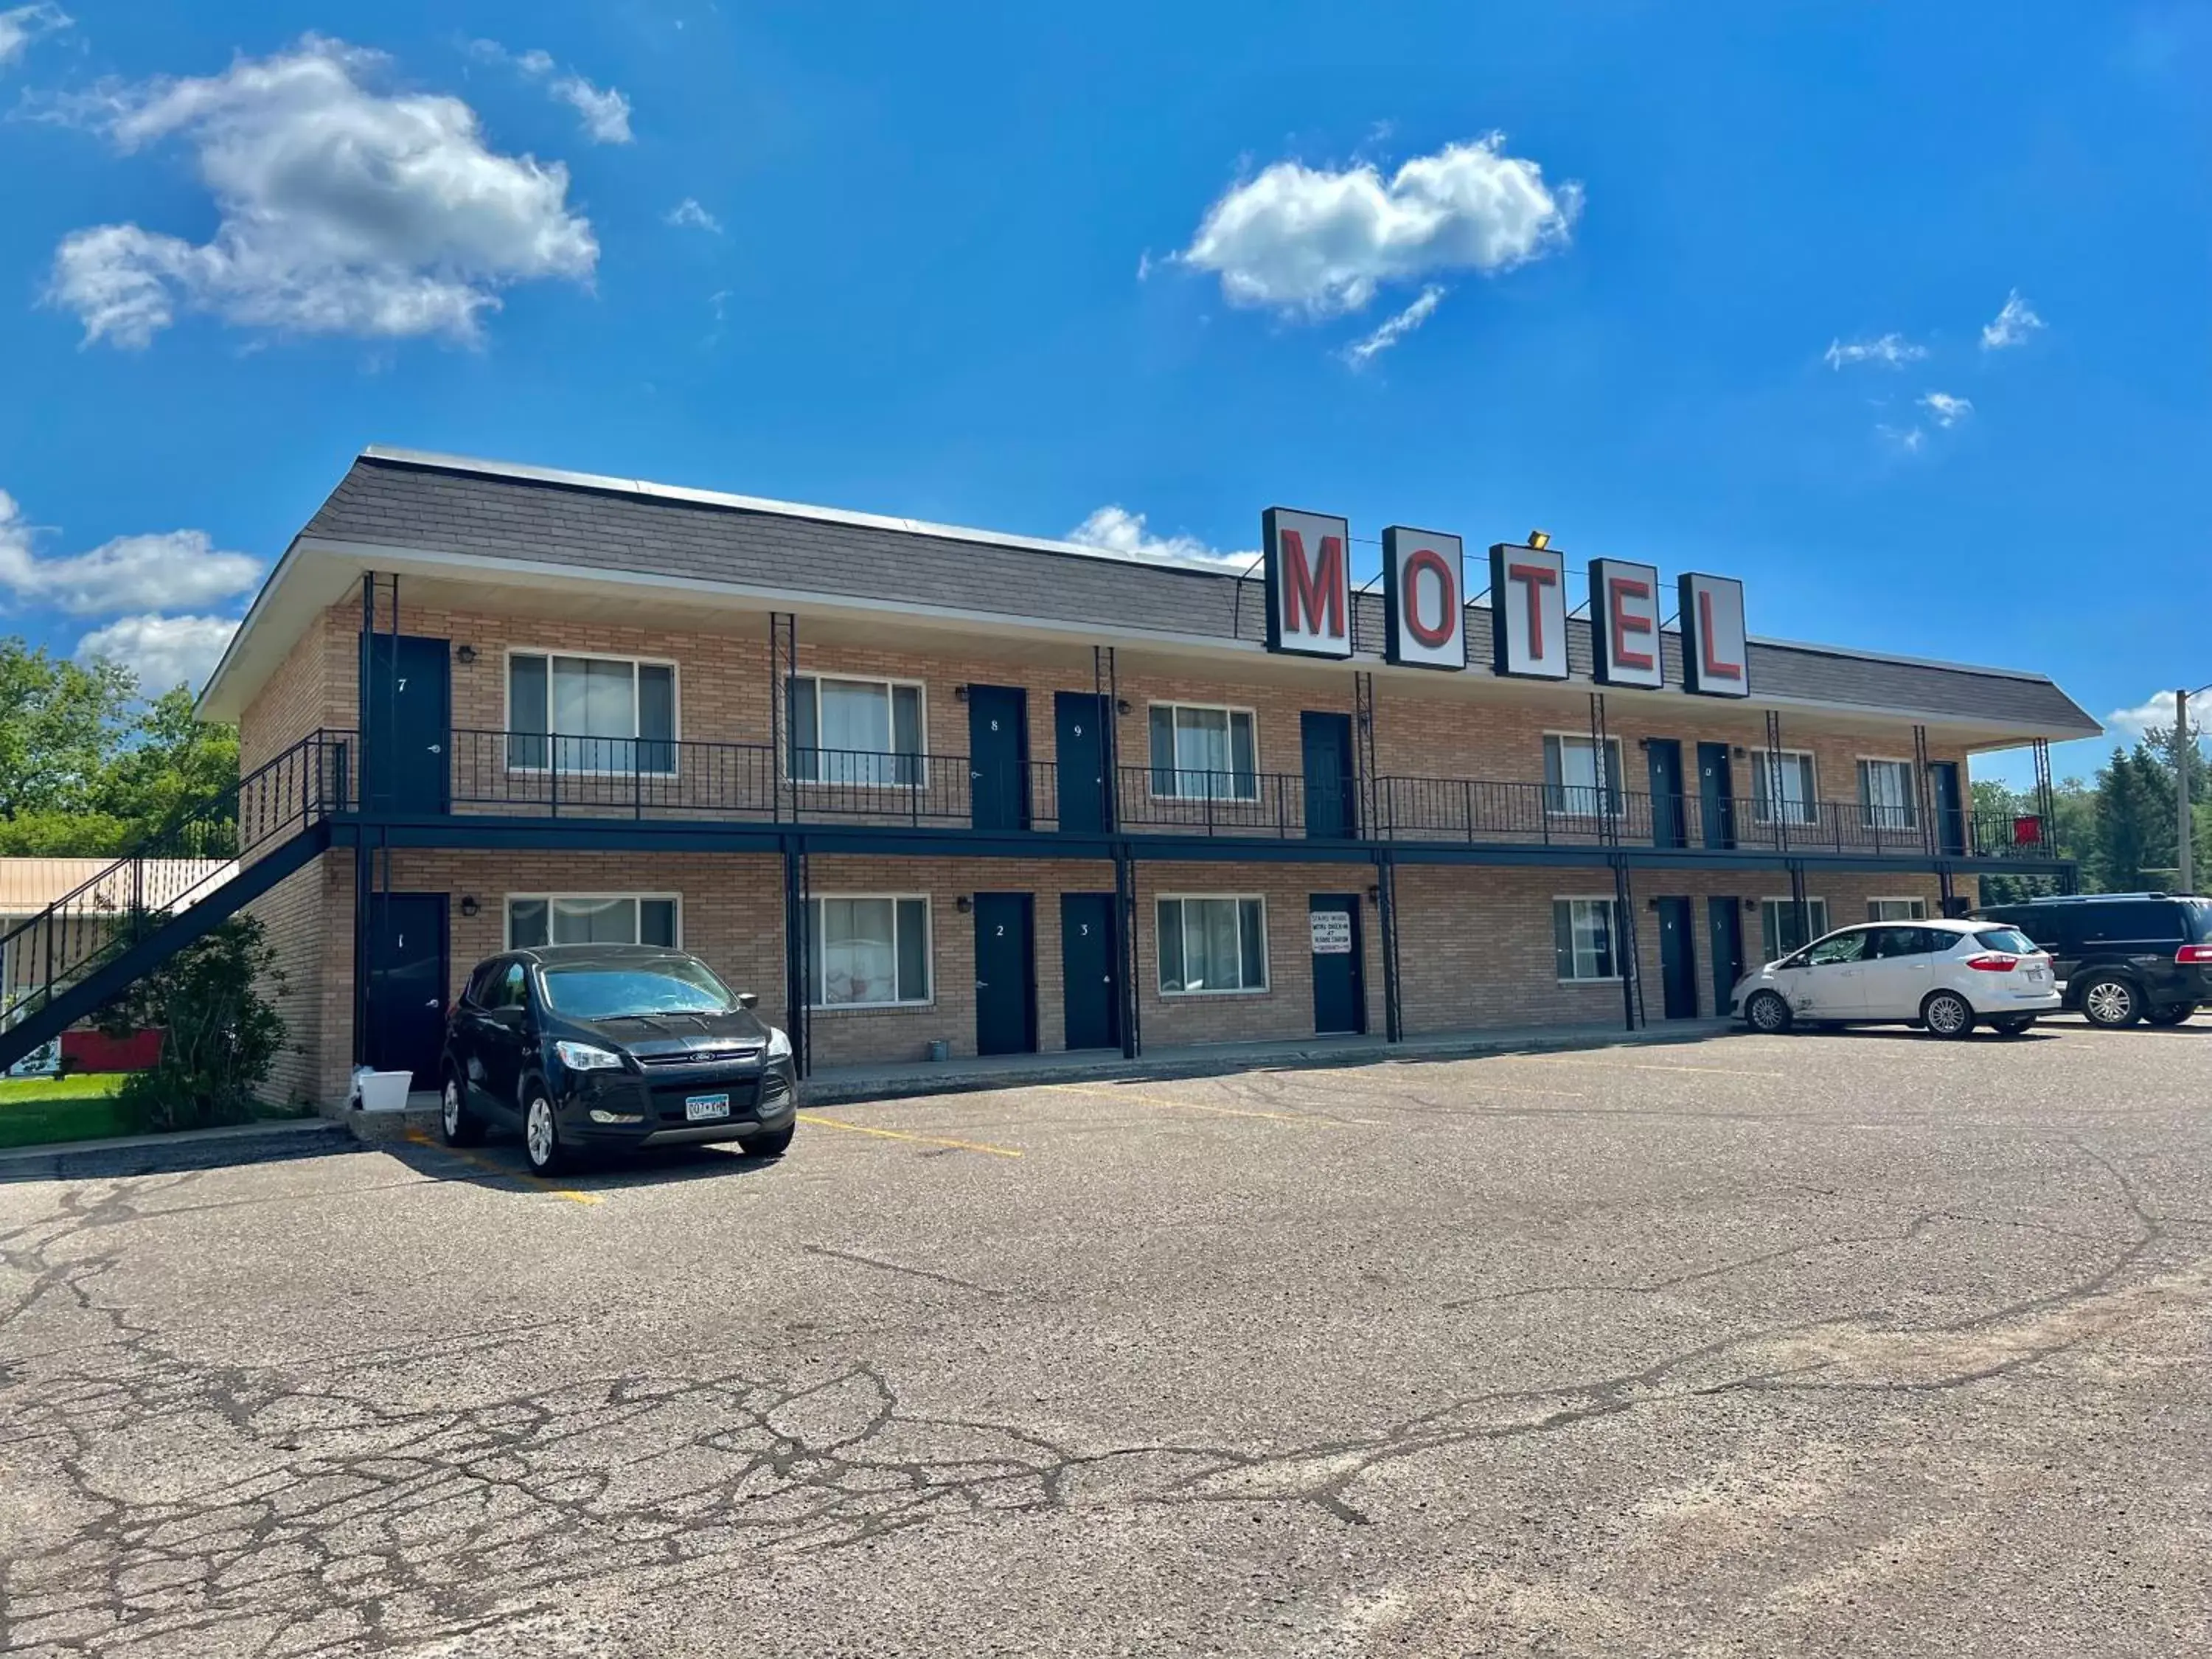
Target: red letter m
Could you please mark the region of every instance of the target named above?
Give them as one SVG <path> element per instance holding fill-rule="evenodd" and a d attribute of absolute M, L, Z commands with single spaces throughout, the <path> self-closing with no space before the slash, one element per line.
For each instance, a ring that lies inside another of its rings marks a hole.
<path fill-rule="evenodd" d="M 1334 535 L 1322 537 L 1317 558 L 1309 562 L 1299 531 L 1285 529 L 1279 532 L 1283 614 L 1280 623 L 1285 635 L 1312 633 L 1339 640 L 1345 636 L 1344 593 L 1346 577 L 1343 542 Z"/>

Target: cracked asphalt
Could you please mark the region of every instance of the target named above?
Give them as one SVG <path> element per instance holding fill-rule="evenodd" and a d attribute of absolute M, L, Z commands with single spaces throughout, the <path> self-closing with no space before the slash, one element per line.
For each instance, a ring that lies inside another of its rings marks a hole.
<path fill-rule="evenodd" d="M 1942 1043 L 1903 1033 L 1762 1038 L 1126 1085 L 1088 1084 L 822 1110 L 779 1164 L 713 1150 L 534 1183 L 510 1144 L 463 1158 L 425 1145 L 132 1180 L 0 1184 L 0 1648 L 38 1655 L 1892 1655 L 2121 1656 L 2212 1652 L 2212 1019 L 2179 1030 Z"/>

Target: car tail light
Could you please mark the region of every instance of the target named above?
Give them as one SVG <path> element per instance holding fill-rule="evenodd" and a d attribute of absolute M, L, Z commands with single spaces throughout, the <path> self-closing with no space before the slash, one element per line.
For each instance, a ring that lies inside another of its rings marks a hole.
<path fill-rule="evenodd" d="M 2212 966 L 2212 945 L 2188 944 L 2181 946 L 2176 952 L 2175 960 L 2177 963 L 2187 965 Z"/>
<path fill-rule="evenodd" d="M 1995 973 L 2012 972 L 2020 965 L 2022 958 L 2015 955 L 2003 952 L 1985 952 L 1966 958 L 1965 965 L 1975 970 Z"/>

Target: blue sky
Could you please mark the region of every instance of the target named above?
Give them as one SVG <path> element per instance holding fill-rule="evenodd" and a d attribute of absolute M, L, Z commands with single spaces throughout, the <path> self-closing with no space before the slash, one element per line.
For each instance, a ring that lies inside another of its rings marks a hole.
<path fill-rule="evenodd" d="M 367 442 L 446 450 L 997 527 L 1188 551 L 1250 548 L 1270 502 L 1458 531 L 1474 548 L 1543 526 L 1577 564 L 1600 553 L 1743 575 L 1755 633 L 2047 670 L 2099 716 L 2212 676 L 2202 472 L 2212 445 L 2207 169 L 2212 9 L 2199 5 L 1165 5 L 1085 8 L 621 0 L 595 6 L 0 3 L 0 626 L 71 653 L 86 639 L 162 673 L 205 662 L 258 574 Z"/>

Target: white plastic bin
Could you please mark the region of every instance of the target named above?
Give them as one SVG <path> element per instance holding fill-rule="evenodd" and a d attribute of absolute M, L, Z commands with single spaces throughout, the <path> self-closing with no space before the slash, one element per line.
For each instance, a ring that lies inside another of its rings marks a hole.
<path fill-rule="evenodd" d="M 362 1109 L 365 1111 L 402 1111 L 405 1109 L 412 1079 L 411 1072 L 364 1072 L 359 1079 Z"/>

